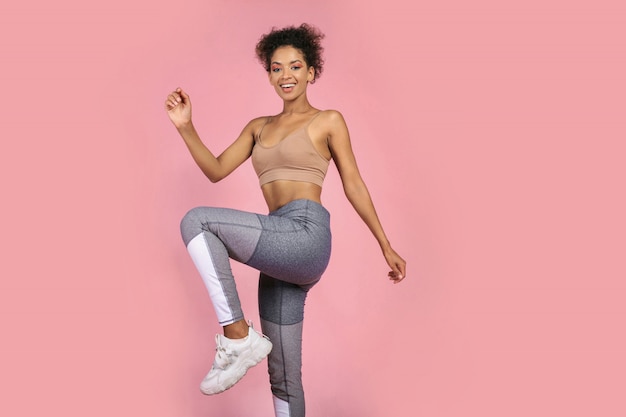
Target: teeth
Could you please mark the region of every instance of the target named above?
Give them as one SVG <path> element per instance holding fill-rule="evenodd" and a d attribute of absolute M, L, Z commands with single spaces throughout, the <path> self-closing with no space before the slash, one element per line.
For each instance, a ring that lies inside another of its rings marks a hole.
<path fill-rule="evenodd" d="M 294 84 L 285 84 L 281 85 L 282 88 L 286 88 L 293 87 L 296 85 Z"/>

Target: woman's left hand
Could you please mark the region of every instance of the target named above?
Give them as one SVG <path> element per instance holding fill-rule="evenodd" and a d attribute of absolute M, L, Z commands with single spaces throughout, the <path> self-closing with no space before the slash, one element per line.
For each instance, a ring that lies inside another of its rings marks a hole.
<path fill-rule="evenodd" d="M 395 284 L 401 282 L 406 276 L 406 261 L 397 254 L 394 250 L 390 248 L 389 250 L 384 253 L 385 258 L 388 264 L 392 270 L 388 274 L 389 279 Z"/>

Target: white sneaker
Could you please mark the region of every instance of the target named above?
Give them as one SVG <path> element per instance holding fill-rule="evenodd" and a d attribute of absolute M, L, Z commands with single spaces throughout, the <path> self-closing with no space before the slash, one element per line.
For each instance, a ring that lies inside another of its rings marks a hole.
<path fill-rule="evenodd" d="M 272 344 L 268 338 L 254 330 L 251 323 L 249 323 L 249 333 L 244 341 L 233 341 L 219 334 L 216 337 L 216 355 L 212 368 L 199 386 L 201 390 L 205 395 L 211 395 L 220 393 L 234 386 L 246 373 L 248 369 L 256 365 L 264 359 L 270 352 L 272 348 Z"/>

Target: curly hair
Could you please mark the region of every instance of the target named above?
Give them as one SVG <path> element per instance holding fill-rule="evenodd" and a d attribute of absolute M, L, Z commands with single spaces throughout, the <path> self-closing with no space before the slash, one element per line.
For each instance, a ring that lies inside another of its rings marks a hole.
<path fill-rule="evenodd" d="M 320 41 L 326 36 L 316 28 L 308 24 L 304 23 L 298 27 L 290 26 L 280 29 L 274 28 L 268 33 L 262 36 L 256 46 L 256 54 L 258 59 L 268 73 L 270 71 L 271 63 L 271 58 L 275 50 L 284 46 L 291 46 L 299 50 L 302 54 L 307 65 L 315 69 L 314 79 L 310 82 L 313 83 L 322 74 L 324 61 L 322 56 L 323 48 Z"/>

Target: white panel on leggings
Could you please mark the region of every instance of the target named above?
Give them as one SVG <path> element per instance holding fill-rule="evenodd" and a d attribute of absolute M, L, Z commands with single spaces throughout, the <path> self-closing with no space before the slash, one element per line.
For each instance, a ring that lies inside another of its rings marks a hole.
<path fill-rule="evenodd" d="M 285 401 L 275 396 L 273 396 L 275 415 L 277 417 L 290 417 L 290 413 L 289 404 Z"/>
<path fill-rule="evenodd" d="M 195 265 L 203 280 L 211 298 L 219 323 L 223 325 L 232 323 L 233 319 L 229 305 L 221 284 L 218 278 L 208 246 L 202 233 L 192 239 L 188 244 L 187 249 Z"/>

